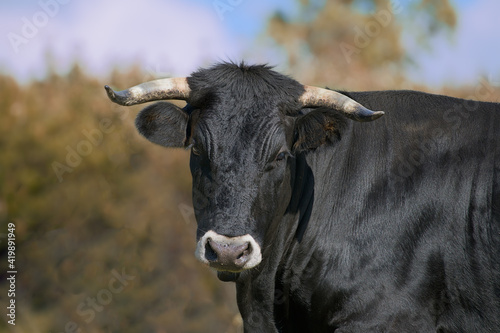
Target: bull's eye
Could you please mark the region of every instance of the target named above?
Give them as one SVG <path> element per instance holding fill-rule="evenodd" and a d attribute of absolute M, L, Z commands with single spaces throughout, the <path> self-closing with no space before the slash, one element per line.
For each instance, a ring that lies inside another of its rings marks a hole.
<path fill-rule="evenodd" d="M 285 159 L 289 154 L 288 152 L 284 151 L 282 152 L 281 152 L 277 155 L 275 160 L 277 161 L 281 161 Z"/>
<path fill-rule="evenodd" d="M 288 151 L 286 150 L 279 153 L 278 153 L 274 159 L 268 162 L 265 168 L 265 171 L 269 171 L 272 170 L 281 165 L 283 165 L 282 162 L 287 160 L 288 157 L 292 157 L 292 154 Z"/>
<path fill-rule="evenodd" d="M 200 149 L 195 146 L 194 145 L 191 149 L 192 153 L 197 156 L 199 156 L 201 153 Z"/>

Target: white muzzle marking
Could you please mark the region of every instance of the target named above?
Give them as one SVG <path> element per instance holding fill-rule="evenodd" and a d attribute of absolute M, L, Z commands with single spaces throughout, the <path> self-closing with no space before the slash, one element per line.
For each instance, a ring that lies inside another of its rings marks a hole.
<path fill-rule="evenodd" d="M 261 262 L 262 258 L 261 248 L 254 238 L 248 234 L 241 236 L 233 237 L 229 237 L 221 235 L 211 230 L 203 235 L 197 243 L 197 247 L 195 253 L 196 258 L 200 261 L 208 265 L 210 264 L 206 257 L 206 246 L 208 239 L 210 239 L 218 243 L 222 244 L 226 244 L 229 246 L 238 246 L 249 242 L 252 251 L 249 259 L 241 269 L 244 270 L 252 268 L 256 266 Z"/>

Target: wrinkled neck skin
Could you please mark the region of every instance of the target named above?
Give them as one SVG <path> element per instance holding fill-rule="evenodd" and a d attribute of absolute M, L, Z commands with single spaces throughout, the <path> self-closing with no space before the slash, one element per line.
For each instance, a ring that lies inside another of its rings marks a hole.
<path fill-rule="evenodd" d="M 241 273 L 236 281 L 238 307 L 243 319 L 245 332 L 278 332 L 276 325 L 276 305 L 283 303 L 285 297 L 283 288 L 278 286 L 276 281 L 281 279 L 280 272 L 283 268 L 279 266 L 285 261 L 285 257 L 292 246 L 298 243 L 307 225 L 312 206 L 314 181 L 311 170 L 308 165 L 305 155 L 301 153 L 297 155 L 291 164 L 292 175 L 291 180 L 292 196 L 284 216 L 277 216 L 271 224 L 264 240 L 264 244 L 269 244 L 263 251 L 263 259 L 259 266 Z"/>

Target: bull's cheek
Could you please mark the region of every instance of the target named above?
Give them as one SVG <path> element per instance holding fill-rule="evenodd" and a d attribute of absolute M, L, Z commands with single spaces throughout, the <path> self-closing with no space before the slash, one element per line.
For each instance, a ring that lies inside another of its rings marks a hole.
<path fill-rule="evenodd" d="M 261 207 L 266 207 L 263 209 L 265 212 L 266 220 L 270 222 L 278 216 L 282 216 L 286 207 L 285 202 L 288 202 L 287 190 L 287 186 L 282 186 L 287 184 L 282 184 L 281 184 L 268 188 L 268 191 L 265 191 L 265 195 L 260 198 Z"/>

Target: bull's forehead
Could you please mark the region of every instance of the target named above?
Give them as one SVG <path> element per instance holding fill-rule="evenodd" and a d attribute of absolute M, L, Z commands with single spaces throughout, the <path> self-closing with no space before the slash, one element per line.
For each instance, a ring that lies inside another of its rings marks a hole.
<path fill-rule="evenodd" d="M 194 134 L 198 143 L 202 145 L 211 161 L 216 162 L 219 167 L 225 166 L 230 167 L 234 170 L 243 169 L 252 165 L 262 165 L 278 150 L 285 148 L 287 140 L 285 121 L 285 117 L 276 110 L 264 110 L 258 109 L 242 110 L 236 106 L 229 109 L 224 107 L 219 110 L 202 110 Z"/>
<path fill-rule="evenodd" d="M 238 166 L 265 163 L 274 150 L 279 149 L 283 146 L 289 136 L 286 132 L 287 115 L 296 113 L 300 108 L 299 97 L 304 91 L 304 87 L 294 80 L 273 71 L 268 66 L 252 66 L 229 64 L 218 65 L 194 73 L 187 79 L 191 90 L 189 103 L 198 110 L 194 134 L 198 144 L 202 144 L 207 151 L 211 161 L 216 161 L 220 165 L 231 162 L 238 163 Z"/>

